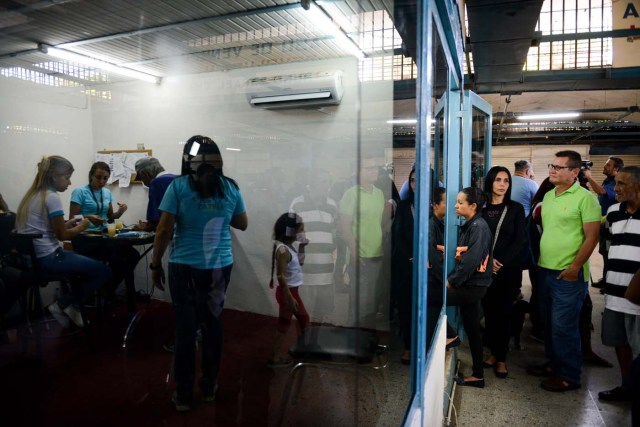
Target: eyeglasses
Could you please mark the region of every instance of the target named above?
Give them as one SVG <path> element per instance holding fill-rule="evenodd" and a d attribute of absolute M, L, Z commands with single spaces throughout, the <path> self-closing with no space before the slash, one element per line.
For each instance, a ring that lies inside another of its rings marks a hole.
<path fill-rule="evenodd" d="M 565 169 L 572 169 L 575 167 L 567 166 L 561 166 L 550 164 L 547 165 L 549 170 L 559 171 Z"/>

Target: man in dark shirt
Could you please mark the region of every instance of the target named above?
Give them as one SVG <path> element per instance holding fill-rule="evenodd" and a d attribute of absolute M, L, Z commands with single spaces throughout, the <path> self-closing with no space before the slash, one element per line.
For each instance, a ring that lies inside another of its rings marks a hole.
<path fill-rule="evenodd" d="M 140 222 L 134 229 L 145 231 L 154 231 L 160 219 L 160 214 L 158 208 L 170 183 L 175 179 L 176 175 L 166 172 L 158 160 L 153 157 L 145 157 L 138 160 L 135 165 L 136 173 L 135 181 L 140 181 L 149 188 L 146 222 Z"/>

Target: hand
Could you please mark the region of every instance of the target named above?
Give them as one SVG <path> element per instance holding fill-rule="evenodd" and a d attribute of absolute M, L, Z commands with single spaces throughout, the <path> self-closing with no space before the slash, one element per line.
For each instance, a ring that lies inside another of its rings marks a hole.
<path fill-rule="evenodd" d="M 85 219 L 87 219 L 95 226 L 100 226 L 107 220 L 104 218 L 102 218 L 96 215 L 87 215 L 86 214 Z"/>
<path fill-rule="evenodd" d="M 137 224 L 133 226 L 133 230 L 140 231 L 146 230 L 147 222 L 140 220 L 139 220 L 138 224 Z"/>
<path fill-rule="evenodd" d="M 498 273 L 498 272 L 503 265 L 503 264 L 498 261 L 499 260 L 493 259 L 493 272 L 494 274 Z"/>
<path fill-rule="evenodd" d="M 571 282 L 579 280 L 578 279 L 580 269 L 571 266 L 561 272 L 557 277 L 557 279 L 560 279 Z"/>
<path fill-rule="evenodd" d="M 299 312 L 298 311 L 298 303 L 290 294 L 288 298 L 287 296 L 287 303 L 290 309 L 295 313 Z"/>
<path fill-rule="evenodd" d="M 163 291 L 165 290 L 164 284 L 165 282 L 165 275 L 164 270 L 161 264 L 160 265 L 157 269 L 153 270 L 151 270 L 152 281 L 154 286 Z"/>
<path fill-rule="evenodd" d="M 128 206 L 126 204 L 122 203 L 117 203 L 118 207 L 117 213 L 120 215 L 122 215 L 128 208 Z"/>
<path fill-rule="evenodd" d="M 453 288 L 451 284 L 449 284 L 451 283 L 447 281 L 446 284 L 446 288 L 450 289 Z"/>
<path fill-rule="evenodd" d="M 591 170 L 587 168 L 585 169 L 583 169 L 583 173 L 586 178 L 588 179 L 592 179 L 592 177 Z"/>

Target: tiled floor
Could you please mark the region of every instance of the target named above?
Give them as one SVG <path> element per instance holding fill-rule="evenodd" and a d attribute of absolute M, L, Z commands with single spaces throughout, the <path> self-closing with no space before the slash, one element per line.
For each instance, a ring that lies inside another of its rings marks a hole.
<path fill-rule="evenodd" d="M 563 393 L 553 393 L 545 391 L 540 387 L 540 378 L 529 376 L 524 372 L 527 366 L 544 361 L 544 345 L 529 338 L 528 321 L 523 332 L 522 344 L 525 350 L 510 352 L 508 358 L 509 375 L 507 379 L 498 379 L 489 370 L 485 376 L 486 386 L 483 390 L 466 387 L 456 387 L 454 402 L 456 410 L 452 418 L 452 425 L 463 426 L 516 426 L 520 427 L 547 426 L 601 426 L 622 427 L 631 425 L 630 412 L 630 403 L 612 403 L 600 402 L 597 396 L 599 391 L 607 390 L 620 385 L 620 373 L 613 348 L 602 346 L 600 335 L 601 314 L 603 310 L 604 300 L 598 289 L 590 288 L 590 294 L 594 305 L 592 321 L 595 329 L 592 334 L 592 347 L 597 354 L 614 364 L 614 368 L 605 368 L 585 365 L 583 372 L 583 383 L 581 389 Z M 464 344 L 458 353 L 463 372 L 470 372 L 471 360 L 468 348 Z M 592 257 L 592 262 L 594 278 L 599 279 L 602 274 L 602 258 L 597 254 Z M 531 289 L 528 279 L 523 285 L 526 300 Z"/>

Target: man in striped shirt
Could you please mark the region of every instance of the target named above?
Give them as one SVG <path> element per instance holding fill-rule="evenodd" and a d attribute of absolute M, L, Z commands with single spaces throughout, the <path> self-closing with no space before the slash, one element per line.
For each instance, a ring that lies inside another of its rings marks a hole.
<path fill-rule="evenodd" d="M 305 258 L 303 267 L 304 279 L 304 284 L 300 289 L 301 296 L 306 305 L 312 320 L 324 322 L 334 309 L 334 292 L 333 285 L 335 240 L 336 228 L 337 206 L 334 200 L 328 197 L 330 186 L 329 173 L 323 170 L 317 170 L 309 175 L 310 182 L 304 194 L 297 197 L 291 203 L 290 212 L 295 212 L 304 220 L 305 233 L 309 243 L 305 248 Z"/>
<path fill-rule="evenodd" d="M 615 188 L 617 204 L 610 206 L 607 212 L 606 227 L 606 241 L 608 249 L 608 258 L 605 289 L 605 309 L 602 322 L 602 343 L 615 348 L 623 380 L 629 375 L 633 356 L 640 354 L 640 306 L 625 299 L 624 295 L 634 274 L 640 267 L 640 166 L 623 167 L 615 177 Z M 631 400 L 631 392 L 623 385 L 610 390 L 598 393 L 599 399 L 607 401 Z"/>

